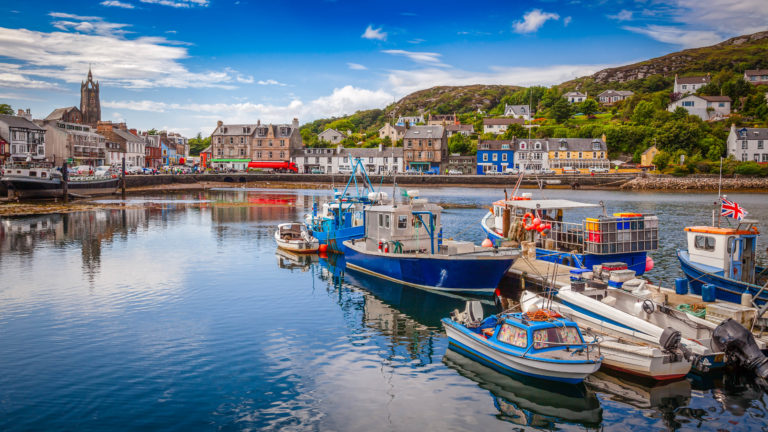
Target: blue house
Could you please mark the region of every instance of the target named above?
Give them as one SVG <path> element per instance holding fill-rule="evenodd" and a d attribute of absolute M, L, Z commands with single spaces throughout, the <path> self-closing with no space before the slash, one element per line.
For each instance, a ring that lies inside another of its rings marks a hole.
<path fill-rule="evenodd" d="M 162 161 L 161 165 L 165 166 L 169 165 L 168 149 L 168 145 L 165 141 L 161 141 L 161 155 Z"/>
<path fill-rule="evenodd" d="M 477 175 L 483 175 L 492 172 L 504 172 L 508 167 L 511 168 L 514 166 L 514 140 L 479 140 L 477 148 Z"/>

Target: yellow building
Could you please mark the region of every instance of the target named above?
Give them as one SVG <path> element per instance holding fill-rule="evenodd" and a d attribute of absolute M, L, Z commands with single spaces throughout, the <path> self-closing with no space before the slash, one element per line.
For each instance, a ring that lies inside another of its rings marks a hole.
<path fill-rule="evenodd" d="M 607 146 L 605 140 L 605 134 L 601 139 L 579 138 L 550 138 L 548 145 L 549 166 L 551 169 L 566 168 L 582 169 L 601 168 L 610 168 L 610 163 L 607 157 Z"/>
<path fill-rule="evenodd" d="M 641 166 L 653 166 L 653 160 L 659 152 L 655 145 L 653 145 L 641 154 Z"/>

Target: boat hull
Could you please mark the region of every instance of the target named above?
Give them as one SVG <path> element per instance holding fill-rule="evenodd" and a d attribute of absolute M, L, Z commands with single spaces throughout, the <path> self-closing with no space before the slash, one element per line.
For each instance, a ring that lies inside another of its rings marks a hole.
<path fill-rule="evenodd" d="M 342 254 L 344 253 L 343 241 L 352 240 L 362 238 L 365 236 L 365 227 L 361 225 L 361 226 L 334 229 L 330 231 L 313 231 L 311 234 L 318 240 L 320 244 L 327 244 L 329 253 L 330 252 Z"/>
<path fill-rule="evenodd" d="M 560 363 L 560 362 L 545 361 L 532 357 L 526 357 L 511 355 L 496 349 L 491 345 L 483 340 L 481 336 L 465 330 L 458 324 L 445 317 L 442 322 L 449 340 L 450 345 L 463 354 L 476 358 L 491 367 L 503 373 L 515 373 L 542 379 L 575 384 L 581 383 L 587 376 L 597 371 L 600 366 L 600 361 Z"/>
<path fill-rule="evenodd" d="M 690 289 L 693 294 L 701 295 L 701 287 L 705 284 L 710 284 L 715 286 L 715 295 L 717 299 L 733 303 L 741 304 L 741 295 L 748 292 L 754 296 L 761 290 L 759 286 L 727 278 L 699 264 L 692 261 L 689 256 L 687 251 L 677 250 L 677 256 L 682 269 L 689 281 Z M 762 304 L 768 301 L 768 293 L 764 292 L 759 296 L 754 298 L 756 303 Z"/>
<path fill-rule="evenodd" d="M 318 251 L 319 245 L 318 241 L 314 237 L 311 241 L 301 240 L 282 240 L 276 232 L 275 236 L 275 240 L 279 248 L 295 253 L 303 254 L 304 253 L 313 253 Z"/>
<path fill-rule="evenodd" d="M 420 288 L 486 295 L 492 294 L 506 272 L 514 262 L 518 255 L 490 255 L 482 256 L 470 255 L 444 256 L 432 255 L 418 256 L 414 254 L 374 253 L 365 251 L 359 246 L 347 241 L 343 243 L 346 263 L 350 268 L 388 280 Z"/>
<path fill-rule="evenodd" d="M 24 177 L 16 177 L 8 176 L 2 178 L 2 182 L 8 187 L 9 191 L 13 191 L 14 195 L 20 198 L 34 198 L 57 197 L 63 196 L 63 183 L 57 179 L 39 179 Z M 120 178 L 107 178 L 102 180 L 72 181 L 68 182 L 68 191 L 71 193 L 87 195 L 102 195 L 111 194 L 115 192 L 118 186 Z"/>

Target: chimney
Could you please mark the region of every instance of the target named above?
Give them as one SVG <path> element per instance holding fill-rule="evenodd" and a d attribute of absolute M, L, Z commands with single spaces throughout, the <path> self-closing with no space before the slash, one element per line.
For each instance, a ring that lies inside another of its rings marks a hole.
<path fill-rule="evenodd" d="M 292 123 L 293 127 L 299 128 L 297 127 L 299 127 L 299 123 L 298 118 L 293 118 L 293 122 Z"/>
<path fill-rule="evenodd" d="M 137 130 L 135 129 L 131 129 L 128 131 L 134 135 L 137 135 L 138 136 Z"/>
<path fill-rule="evenodd" d="M 260 120 L 259 118 L 257 121 L 257 126 L 260 126 L 261 125 Z"/>
<path fill-rule="evenodd" d="M 601 141 L 602 139 L 603 143 L 606 143 L 607 142 L 607 138 L 604 132 L 601 137 Z"/>
<path fill-rule="evenodd" d="M 383 143 L 380 143 L 379 146 L 379 151 L 382 152 L 384 151 L 384 147 Z"/>
<path fill-rule="evenodd" d="M 219 120 L 218 122 L 217 120 L 217 128 L 219 128 L 223 125 L 223 121 Z"/>

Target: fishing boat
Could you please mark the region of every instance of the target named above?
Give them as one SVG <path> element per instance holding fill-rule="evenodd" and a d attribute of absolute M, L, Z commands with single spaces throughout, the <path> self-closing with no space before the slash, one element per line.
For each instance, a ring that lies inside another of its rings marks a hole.
<path fill-rule="evenodd" d="M 677 255 L 684 273 L 688 279 L 691 292 L 701 296 L 703 285 L 711 285 L 714 289 L 715 298 L 725 301 L 740 304 L 744 295 L 748 295 L 744 300 L 749 304 L 752 300 L 757 305 L 764 305 L 768 299 L 768 269 L 756 265 L 757 253 L 756 249 L 759 233 L 756 220 L 741 220 L 736 227 L 696 226 L 686 226 L 687 250 L 678 250 Z"/>
<path fill-rule="evenodd" d="M 608 368 L 658 381 L 678 379 L 684 377 L 691 369 L 691 359 L 684 356 L 676 346 L 671 346 L 666 349 L 662 348 L 659 338 L 655 340 L 640 333 L 625 329 L 617 322 L 605 320 L 601 318 L 592 316 L 592 312 L 577 306 L 572 307 L 566 306 L 557 297 L 550 299 L 524 290 L 520 300 L 522 311 L 538 310 L 547 307 L 576 322 L 586 334 L 599 337 L 600 343 L 600 349 L 603 356 L 603 364 Z M 629 331 L 635 337 L 628 337 L 624 335 L 623 330 Z M 561 289 L 557 294 L 567 291 Z"/>
<path fill-rule="evenodd" d="M 308 232 L 305 225 L 301 223 L 284 223 L 279 225 L 275 233 L 275 239 L 278 247 L 296 253 L 310 253 L 318 251 L 319 245 L 318 240 L 312 237 Z"/>
<path fill-rule="evenodd" d="M 369 178 L 360 158 L 356 158 L 349 178 L 343 190 L 341 191 L 334 189 L 333 200 L 322 205 L 320 212 L 317 203 L 314 203 L 312 213 L 306 216 L 306 225 L 314 237 L 318 239 L 320 245 L 326 245 L 329 252 L 338 253 L 343 253 L 342 243 L 347 240 L 362 238 L 365 234 L 365 207 L 388 198 L 386 193 L 376 191 Z M 358 183 L 358 173 L 361 177 L 362 182 Z"/>
<path fill-rule="evenodd" d="M 646 252 L 658 249 L 658 218 L 653 215 L 644 215 L 636 213 L 616 213 L 607 217 L 604 206 L 601 215 L 578 222 L 565 222 L 564 213 L 570 210 L 597 208 L 603 206 L 562 199 L 532 199 L 530 193 L 524 193 L 520 196 L 513 196 L 494 202 L 490 210 L 481 220 L 481 226 L 488 238 L 497 243 L 509 242 L 522 245 L 530 244 L 535 250 L 536 259 L 582 268 L 591 269 L 593 265 L 617 262 L 626 263 L 628 268 L 640 275 L 652 267 L 652 261 Z"/>
<path fill-rule="evenodd" d="M 501 313 L 482 320 L 474 303 L 469 301 L 465 312 L 454 311 L 449 318 L 442 318 L 442 322 L 451 345 L 461 353 L 476 359 L 504 373 L 516 373 L 542 379 L 576 384 L 583 382 L 584 378 L 599 370 L 602 360 L 597 343 L 585 343 L 578 326 L 574 323 L 551 311 L 541 310 L 534 313 Z"/>
<path fill-rule="evenodd" d="M 65 180 L 60 170 L 50 164 L 42 163 L 19 162 L 3 166 L 3 173 L 0 179 L 6 186 L 10 195 L 20 198 L 39 198 L 62 197 L 64 193 L 64 186 Z M 104 195 L 116 192 L 120 179 L 116 174 L 109 172 L 105 175 L 69 175 L 66 180 L 68 193 L 74 195 Z"/>
<path fill-rule="evenodd" d="M 523 375 L 513 376 L 509 374 L 503 374 L 457 352 L 452 348 L 448 348 L 443 358 L 443 363 L 463 376 L 475 382 L 481 388 L 489 391 L 496 407 L 505 420 L 521 425 L 542 427 L 552 429 L 549 425 L 564 423 L 576 424 L 591 427 L 599 425 L 602 419 L 602 408 L 596 394 L 584 385 L 562 385 L 561 383 L 531 378 Z"/>
<path fill-rule="evenodd" d="M 372 206 L 365 209 L 365 238 L 343 241 L 347 267 L 391 281 L 425 289 L 431 289 L 472 294 L 491 295 L 508 269 L 519 255 L 519 251 L 509 248 L 490 248 L 477 246 L 470 242 L 443 240 L 441 218 L 442 208 L 418 196 L 418 191 L 412 190 L 407 192 L 408 203 L 399 203 L 394 202 Z"/>
<path fill-rule="evenodd" d="M 311 269 L 312 265 L 319 262 L 319 257 L 316 255 L 300 253 L 295 253 L 281 248 L 277 248 L 275 255 L 278 267 L 284 269 L 292 271 L 297 270 L 305 272 Z"/>

